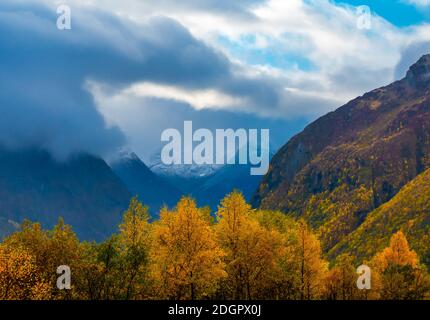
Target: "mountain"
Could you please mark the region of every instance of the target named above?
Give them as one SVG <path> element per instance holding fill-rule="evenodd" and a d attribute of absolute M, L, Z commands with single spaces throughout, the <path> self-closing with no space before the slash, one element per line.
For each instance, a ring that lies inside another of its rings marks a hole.
<path fill-rule="evenodd" d="M 249 200 L 257 188 L 262 176 L 250 176 L 250 166 L 246 165 L 239 165 L 226 165 L 221 169 L 200 184 L 192 190 L 192 195 L 196 198 L 199 205 L 201 206 L 205 206 L 209 205 L 215 211 L 221 200 L 229 193 L 236 189 L 240 190 L 244 195 L 247 200 Z"/>
<path fill-rule="evenodd" d="M 81 239 L 88 240 L 102 240 L 116 230 L 123 212 L 126 208 L 131 197 L 130 193 L 125 185 L 114 173 L 104 160 L 94 156 L 86 154 L 75 155 L 68 160 L 63 162 L 56 161 L 48 152 L 34 149 L 30 150 L 12 151 L 0 149 L 0 218 L 4 221 L 15 221 L 20 223 L 25 219 L 40 222 L 44 227 L 51 228 L 57 221 L 60 216 L 64 218 L 65 222 L 73 226 L 74 230 Z M 10 224 L 2 224 L 10 229 Z"/>
<path fill-rule="evenodd" d="M 389 201 L 370 213 L 364 222 L 358 228 L 339 243 L 329 252 L 329 256 L 334 257 L 344 252 L 352 253 L 360 263 L 370 258 L 378 251 L 389 245 L 391 235 L 401 229 L 408 239 L 413 249 L 423 258 L 423 262 L 430 268 L 430 169 L 428 169 L 407 184 Z"/>
<path fill-rule="evenodd" d="M 202 178 L 210 176 L 214 174 L 218 170 L 223 167 L 222 165 L 212 164 L 213 165 L 183 164 L 176 164 L 168 165 L 164 164 L 161 160 L 161 150 L 153 154 L 150 159 L 150 163 L 149 168 L 155 173 L 159 175 L 169 177 L 196 178 Z"/>
<path fill-rule="evenodd" d="M 387 86 L 372 91 L 351 101 L 345 105 L 313 122 L 281 148 L 272 160 L 269 171 L 262 181 L 253 199 L 253 205 L 264 208 L 281 210 L 293 216 L 305 218 L 319 234 L 326 252 L 341 242 L 364 222 L 370 213 L 394 197 L 402 187 L 430 166 L 430 55 L 426 55 L 410 68 L 406 77 Z"/>
<path fill-rule="evenodd" d="M 193 194 L 198 200 L 199 205 L 203 206 L 208 205 L 215 211 L 221 200 L 228 194 L 236 189 L 241 191 L 247 201 L 250 201 L 257 188 L 261 181 L 262 177 L 257 175 L 251 175 L 250 173 L 252 166 L 251 164 L 242 165 L 238 164 L 234 164 L 230 165 L 225 165 L 210 176 L 194 190 Z M 268 151 L 269 153 L 269 158 L 272 158 L 274 154 L 272 145 Z M 261 150 L 259 147 L 256 153 L 261 154 Z M 234 157 L 238 159 L 239 150 Z"/>
<path fill-rule="evenodd" d="M 217 210 L 217 207 L 222 199 L 229 193 L 236 189 L 240 190 L 244 195 L 247 200 L 250 200 L 261 180 L 261 176 L 253 176 L 250 174 L 251 164 L 237 164 L 239 151 L 234 154 L 236 160 L 236 164 L 212 165 L 199 165 L 195 164 L 187 165 L 166 165 L 162 163 L 159 153 L 154 154 L 151 158 L 151 163 L 150 168 L 153 172 L 162 177 L 170 183 L 180 189 L 183 194 L 189 195 L 195 198 L 199 206 L 210 206 L 213 211 Z M 271 150 L 269 153 L 270 158 L 274 155 Z M 258 147 L 257 153 L 261 154 L 261 149 Z"/>
<path fill-rule="evenodd" d="M 142 202 L 146 205 L 148 205 L 153 217 L 157 215 L 159 210 L 163 205 L 172 206 L 176 205 L 182 194 L 180 190 L 172 185 L 165 179 L 152 172 L 141 160 L 134 152 L 126 151 L 122 151 L 118 159 L 111 163 L 111 168 L 115 173 L 125 184 L 133 195 L 137 195 Z"/>
<path fill-rule="evenodd" d="M 159 151 L 154 153 L 151 157 L 149 166 L 150 170 L 170 183 L 180 190 L 183 194 L 190 195 L 195 193 L 196 188 L 197 189 L 219 170 L 223 166 L 214 164 L 212 165 L 182 164 L 174 165 L 176 164 L 168 165 L 164 164 L 161 160 L 161 148 Z"/>

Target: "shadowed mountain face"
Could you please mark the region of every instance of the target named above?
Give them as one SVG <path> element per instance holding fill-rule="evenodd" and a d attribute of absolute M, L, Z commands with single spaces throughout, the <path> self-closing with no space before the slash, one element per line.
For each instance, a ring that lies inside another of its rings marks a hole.
<path fill-rule="evenodd" d="M 117 175 L 125 184 L 133 195 L 138 197 L 145 205 L 148 205 L 152 217 L 156 217 L 158 214 L 161 207 L 165 205 L 172 207 L 177 203 L 183 193 L 163 178 L 153 173 L 140 159 L 134 152 L 121 153 L 119 160 L 115 161 L 111 166 L 113 170 Z"/>
<path fill-rule="evenodd" d="M 258 185 L 261 180 L 261 176 L 254 176 L 250 175 L 250 170 L 251 166 L 247 165 L 226 165 L 193 190 L 192 196 L 196 198 L 199 205 L 202 206 L 210 206 L 212 210 L 216 211 L 221 200 L 228 194 L 236 189 L 241 191 L 246 199 L 249 200 L 255 191 Z"/>
<path fill-rule="evenodd" d="M 408 72 L 405 78 L 390 85 L 370 92 L 350 102 L 333 112 L 322 117 L 306 127 L 304 131 L 292 138 L 272 159 L 270 169 L 253 198 L 253 205 L 271 209 L 279 209 L 292 215 L 304 217 L 318 230 L 326 252 L 365 221 L 368 213 L 391 199 L 407 183 L 430 166 L 430 55 L 422 57 Z"/>
<path fill-rule="evenodd" d="M 260 178 L 249 176 L 249 166 L 227 166 L 218 175 L 182 177 L 185 182 L 172 185 L 167 179 L 154 173 L 132 152 L 123 153 L 110 166 L 102 159 L 85 154 L 78 155 L 64 162 L 56 162 L 48 152 L 37 150 L 13 151 L 0 149 L 0 237 L 10 233 L 25 219 L 40 222 L 45 228 L 50 228 L 57 223 L 59 217 L 63 217 L 66 223 L 71 225 L 81 240 L 102 240 L 116 231 L 124 211 L 127 207 L 131 197 L 137 195 L 140 201 L 149 206 L 151 216 L 157 219 L 160 208 L 165 205 L 173 208 L 183 194 L 195 196 L 200 205 L 210 205 L 215 211 L 220 200 L 229 192 L 235 188 L 242 189 L 248 198 L 255 189 Z"/>
<path fill-rule="evenodd" d="M 159 153 L 154 154 L 151 158 L 151 163 L 150 170 L 169 183 L 179 189 L 181 194 L 185 195 L 189 195 L 196 199 L 198 206 L 210 206 L 213 212 L 216 211 L 221 200 L 228 194 L 235 190 L 241 191 L 246 199 L 249 201 L 260 183 L 262 176 L 255 175 L 251 175 L 251 168 L 255 166 L 250 164 L 239 164 L 239 150 L 233 155 L 234 159 L 233 164 L 205 164 L 199 165 L 195 164 L 187 165 L 182 164 L 174 165 L 167 165 L 162 163 Z M 273 156 L 273 148 L 269 147 L 269 159 Z M 260 144 L 257 148 L 257 154 L 261 155 L 262 152 Z M 246 153 L 248 153 L 248 146 L 246 146 Z M 227 154 L 227 149 L 224 153 Z"/>
<path fill-rule="evenodd" d="M 199 205 L 209 205 L 213 210 L 217 210 L 218 206 L 223 198 L 234 190 L 238 190 L 242 192 L 246 200 L 250 201 L 262 178 L 260 175 L 251 175 L 251 168 L 254 166 L 249 163 L 247 164 L 238 164 L 239 156 L 239 152 L 235 153 L 236 164 L 229 165 L 227 164 L 218 170 L 195 188 L 192 194 L 197 200 Z M 269 148 L 268 152 L 271 159 L 274 155 L 273 148 Z M 259 145 L 256 153 L 261 154 L 261 148 Z"/>
<path fill-rule="evenodd" d="M 21 223 L 25 219 L 39 222 L 45 227 L 52 227 L 57 221 L 60 216 L 64 218 L 65 222 L 72 225 L 77 234 L 81 239 L 92 240 L 101 240 L 117 230 L 117 226 L 121 219 L 122 213 L 126 208 L 131 197 L 130 193 L 123 183 L 103 160 L 89 155 L 78 155 L 65 162 L 57 162 L 47 152 L 35 150 L 17 151 L 15 152 L 0 150 L 0 218 Z"/>
<path fill-rule="evenodd" d="M 164 172 L 157 172 L 158 178 L 167 182 L 170 186 L 167 190 L 173 186 L 181 191 L 164 192 L 160 193 L 162 202 L 171 206 L 176 204 L 178 197 L 178 193 L 182 195 L 191 196 L 196 199 L 198 206 L 209 206 L 215 212 L 221 200 L 229 193 L 236 189 L 241 191 L 247 200 L 251 198 L 258 186 L 262 176 L 254 176 L 250 175 L 251 165 L 243 165 L 235 164 L 233 165 L 225 165 L 212 172 L 205 174 L 189 172 L 186 173 L 184 168 L 181 168 L 181 175 L 167 174 Z M 115 172 L 121 177 L 123 176 L 114 165 Z M 143 202 L 150 204 L 146 200 L 150 198 L 142 197 Z M 172 199 L 176 201 L 168 201 L 171 194 Z M 187 167 L 192 170 L 191 166 Z M 130 187 L 130 183 L 126 184 Z"/>

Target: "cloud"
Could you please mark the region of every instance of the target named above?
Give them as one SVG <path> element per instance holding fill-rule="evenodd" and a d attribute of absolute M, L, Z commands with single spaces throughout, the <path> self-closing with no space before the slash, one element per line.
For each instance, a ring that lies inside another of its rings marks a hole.
<path fill-rule="evenodd" d="M 172 86 L 161 85 L 153 83 L 144 82 L 139 84 L 134 85 L 124 91 L 124 94 L 128 95 L 132 95 L 136 97 L 146 97 L 171 100 L 188 103 L 188 104 L 197 110 L 211 108 L 228 108 L 243 104 L 241 99 L 226 95 L 214 89 L 198 90 L 186 90 Z"/>
<path fill-rule="evenodd" d="M 311 119 L 330 111 L 364 92 L 389 83 L 400 76 L 412 59 L 429 48 L 424 44 L 430 39 L 427 24 L 406 28 L 398 28 L 376 15 L 372 15 L 372 29 L 358 30 L 356 8 L 348 5 L 337 5 L 330 1 L 275 0 L 265 1 L 221 1 L 125 0 L 120 2 L 115 0 L 69 0 L 72 11 L 72 30 L 60 31 L 55 28 L 55 5 L 62 2 L 47 0 L 18 1 L 0 3 L 0 91 L 0 143 L 10 147 L 43 146 L 62 158 L 74 152 L 82 151 L 103 155 L 111 152 L 128 141 L 141 150 L 160 139 L 152 133 L 165 126 L 178 125 L 170 115 L 182 120 L 219 119 L 216 125 L 223 127 L 222 119 L 232 119 L 243 125 L 248 121 L 256 125 L 280 127 L 305 119 Z"/>
<path fill-rule="evenodd" d="M 94 103 L 94 97 L 86 83 L 100 84 L 114 91 L 123 90 L 134 91 L 140 95 L 166 99 L 174 99 L 190 103 L 196 108 L 221 107 L 223 103 L 233 106 L 243 97 L 249 98 L 257 108 L 258 103 L 271 104 L 276 100 L 279 88 L 272 87 L 262 79 L 241 76 L 225 56 L 193 37 L 183 26 L 171 19 L 162 17 L 154 17 L 138 28 L 131 22 L 123 21 L 108 13 L 86 10 L 73 12 L 73 29 L 69 31 L 60 31 L 55 28 L 56 13 L 40 6 L 17 5 L 6 2 L 0 5 L 0 102 L 2 115 L 0 119 L 0 144 L 13 148 L 36 146 L 46 148 L 62 159 L 75 152 L 88 152 L 102 155 L 107 154 L 125 142 L 125 137 L 116 124 L 107 122 Z M 254 92 L 248 93 L 249 87 Z"/>
<path fill-rule="evenodd" d="M 127 117 L 118 115 L 126 104 L 127 114 L 139 115 L 138 119 L 159 119 L 145 122 L 145 126 L 152 128 L 151 123 L 161 123 L 165 126 L 180 128 L 180 123 L 161 121 L 173 114 L 178 120 L 200 119 L 203 113 L 212 115 L 206 121 L 216 118 L 213 111 L 218 110 L 220 117 L 233 118 L 239 123 L 248 116 L 263 117 L 266 121 L 257 122 L 262 126 L 271 126 L 267 120 L 276 118 L 286 126 L 296 127 L 291 120 L 298 119 L 313 119 L 372 89 L 385 85 L 403 76 L 406 70 L 397 67 L 400 61 L 405 61 L 406 47 L 429 40 L 425 25 L 407 28 L 398 28 L 377 15 L 372 14 L 372 28 L 368 30 L 358 29 L 356 6 L 336 5 L 331 1 L 270 0 L 258 2 L 240 2 L 240 6 L 231 11 L 215 9 L 203 1 L 200 7 L 189 1 L 164 1 L 160 4 L 145 1 L 145 10 L 137 10 L 137 1 L 127 1 L 133 9 L 128 11 L 117 3 L 109 3 L 111 9 L 125 19 L 130 19 L 139 23 L 154 15 L 168 16 L 181 24 L 194 38 L 223 53 L 229 67 L 221 72 L 221 77 L 204 88 L 186 88 L 187 95 L 180 83 L 144 90 L 144 94 L 139 94 L 130 87 L 113 93 L 108 90 L 92 91 L 102 113 L 120 125 L 137 147 L 139 136 L 150 137 L 149 133 Z M 211 99 L 201 98 L 200 92 L 217 92 Z M 226 111 L 240 112 L 241 116 L 235 117 Z M 216 122 L 218 126 L 223 126 L 222 122 Z M 155 135 L 152 141 L 160 138 Z M 277 137 L 283 136 L 276 132 Z M 411 64 L 415 61 L 407 60 Z"/>
<path fill-rule="evenodd" d="M 124 19 L 130 19 L 139 24 L 154 15 L 168 16 L 181 24 L 194 38 L 222 52 L 230 66 L 229 75 L 222 85 L 215 85 L 217 89 L 230 96 L 237 96 L 247 104 L 242 106 L 235 104 L 230 110 L 251 112 L 266 116 L 273 116 L 289 118 L 299 115 L 309 115 L 318 116 L 372 89 L 389 83 L 395 79 L 395 67 L 401 58 L 402 51 L 412 43 L 425 41 L 428 37 L 420 31 L 425 25 L 413 28 L 398 28 L 377 15 L 372 15 L 372 27 L 369 31 L 357 28 L 357 14 L 356 7 L 344 4 L 338 5 L 329 0 L 317 1 L 289 0 L 249 1 L 238 1 L 236 6 L 230 1 L 218 1 L 216 6 L 213 1 L 202 1 L 198 4 L 194 1 L 145 1 L 127 0 L 127 6 L 114 1 L 103 2 L 104 8 L 116 13 Z M 102 3 L 95 0 L 92 3 Z M 316 93 L 320 95 L 319 102 Z"/>
<path fill-rule="evenodd" d="M 276 148 L 281 146 L 294 134 L 303 129 L 309 120 L 303 117 L 289 120 L 270 118 L 262 118 L 254 114 L 233 113 L 227 110 L 208 108 L 197 110 L 187 103 L 171 99 L 162 99 L 146 96 L 138 96 L 127 94 L 121 91 L 113 94 L 111 90 L 105 91 L 103 87 L 98 87 L 94 92 L 96 102 L 101 112 L 107 116 L 107 121 L 117 124 L 122 128 L 128 140 L 129 146 L 145 160 L 149 161 L 152 155 L 160 150 L 164 143 L 160 142 L 161 132 L 168 128 L 175 128 L 182 132 L 184 121 L 193 120 L 193 129 L 204 128 L 214 131 L 220 128 L 231 128 L 235 129 L 242 128 L 248 129 L 255 128 L 269 128 L 271 133 L 270 138 L 271 146 Z"/>
<path fill-rule="evenodd" d="M 396 78 L 400 79 L 404 76 L 411 65 L 416 62 L 419 58 L 425 54 L 430 54 L 430 42 L 418 42 L 414 43 L 407 47 L 402 51 L 402 55 L 401 59 L 397 65 L 395 70 Z"/>
<path fill-rule="evenodd" d="M 404 0 L 404 2 L 414 5 L 418 6 L 419 7 L 423 7 L 430 6 L 430 0 Z"/>
<path fill-rule="evenodd" d="M 38 147 L 51 150 L 57 158 L 62 159 L 75 152 L 87 152 L 97 154 L 103 154 L 112 148 L 121 145 L 124 141 L 123 135 L 118 128 L 106 126 L 103 118 L 94 107 L 92 96 L 82 88 L 81 81 L 84 75 L 78 65 L 86 50 L 89 54 L 87 59 L 89 63 L 96 62 L 96 56 L 103 52 L 92 45 L 81 51 L 72 44 L 78 40 L 71 35 L 59 34 L 55 29 L 55 14 L 39 6 L 30 7 L 1 2 L 0 7 L 0 84 L 0 144 L 9 148 Z M 111 58 L 115 56 L 111 50 Z M 90 39 L 86 37 L 83 42 Z"/>

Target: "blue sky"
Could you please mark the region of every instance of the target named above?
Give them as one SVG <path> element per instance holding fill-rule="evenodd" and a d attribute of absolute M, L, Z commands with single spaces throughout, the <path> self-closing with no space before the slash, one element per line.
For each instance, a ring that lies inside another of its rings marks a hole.
<path fill-rule="evenodd" d="M 226 37 L 220 36 L 217 42 L 224 47 L 236 58 L 246 62 L 252 65 L 267 65 L 276 68 L 288 70 L 288 69 L 297 68 L 301 70 L 308 71 L 315 70 L 316 66 L 304 56 L 298 53 L 292 52 L 286 52 L 282 50 L 278 50 L 275 44 L 270 50 L 252 47 L 252 44 L 255 43 L 256 39 L 255 35 L 249 34 L 240 37 L 239 41 L 232 41 Z"/>
<path fill-rule="evenodd" d="M 402 27 L 414 25 L 429 21 L 430 17 L 430 7 L 420 7 L 402 0 L 340 0 L 334 1 L 340 4 L 345 3 L 350 4 L 355 6 L 366 5 L 370 7 L 372 11 L 381 16 L 396 26 Z"/>
<path fill-rule="evenodd" d="M 58 0 L 1 0 L 0 8 L 0 144 L 15 147 L 41 145 L 61 157 L 81 150 L 102 155 L 111 153 L 123 144 L 128 145 L 146 160 L 160 147 L 160 132 L 167 128 L 180 128 L 184 120 L 194 120 L 196 127 L 219 128 L 268 128 L 272 130 L 271 141 L 279 147 L 312 120 L 333 110 L 359 95 L 403 77 L 409 67 L 422 55 L 430 52 L 430 0 L 375 1 L 357 0 L 334 1 L 328 0 L 121 0 L 67 0 L 71 10 L 72 30 L 60 31 L 56 26 Z M 372 13 L 370 29 L 359 28 L 356 5 L 369 5 Z"/>

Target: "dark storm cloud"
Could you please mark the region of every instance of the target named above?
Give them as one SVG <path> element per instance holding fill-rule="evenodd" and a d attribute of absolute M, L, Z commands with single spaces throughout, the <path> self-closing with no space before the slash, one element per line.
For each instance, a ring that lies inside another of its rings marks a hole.
<path fill-rule="evenodd" d="M 51 151 L 59 158 L 63 158 L 74 152 L 82 151 L 102 155 L 108 153 L 125 142 L 124 136 L 117 127 L 108 127 L 96 108 L 92 97 L 85 87 L 86 80 L 101 82 L 116 90 L 137 81 L 147 81 L 178 86 L 187 89 L 198 89 L 215 88 L 232 95 L 246 98 L 252 108 L 264 107 L 277 108 L 280 104 L 281 86 L 269 79 L 239 77 L 237 68 L 223 55 L 194 38 L 182 25 L 170 19 L 161 17 L 151 19 L 147 24 L 137 26 L 102 12 L 72 10 L 72 30 L 56 30 L 56 11 L 39 6 L 17 5 L 2 1 L 0 9 L 0 144 L 13 148 L 33 146 L 43 147 Z"/>
<path fill-rule="evenodd" d="M 91 95 L 83 89 L 83 81 L 86 75 L 81 63 L 91 65 L 102 52 L 102 43 L 99 49 L 91 45 L 81 48 L 73 44 L 75 36 L 56 29 L 56 14 L 40 7 L 17 6 L 1 3 L 0 9 L 0 143 L 10 148 L 31 147 L 40 147 L 50 150 L 59 158 L 63 158 L 74 152 L 88 152 L 101 155 L 124 142 L 123 134 L 116 128 L 107 128 L 103 119 L 94 107 Z M 112 51 L 107 53 L 112 62 L 120 57 Z M 97 62 L 91 71 L 95 71 L 102 66 Z"/>

